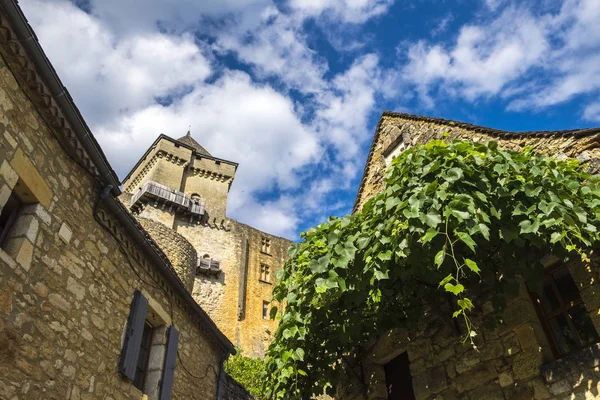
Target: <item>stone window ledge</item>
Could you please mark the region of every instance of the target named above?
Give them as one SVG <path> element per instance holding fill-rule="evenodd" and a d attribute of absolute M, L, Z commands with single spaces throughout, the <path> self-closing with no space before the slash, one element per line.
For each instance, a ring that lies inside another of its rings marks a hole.
<path fill-rule="evenodd" d="M 600 365 L 600 343 L 596 343 L 584 349 L 570 353 L 564 357 L 546 364 L 541 367 L 541 373 L 547 383 L 554 383 L 566 378 L 574 374 L 587 370 L 593 370 L 593 368 Z"/>

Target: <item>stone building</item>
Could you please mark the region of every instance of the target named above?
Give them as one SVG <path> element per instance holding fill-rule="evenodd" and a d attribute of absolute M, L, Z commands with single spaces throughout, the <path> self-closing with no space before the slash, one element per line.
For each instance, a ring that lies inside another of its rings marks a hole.
<path fill-rule="evenodd" d="M 243 350 L 245 355 L 263 356 L 277 323 L 269 319 L 269 305 L 275 281 L 275 273 L 285 262 L 290 241 L 258 230 L 226 216 L 227 197 L 238 167 L 237 163 L 215 157 L 193 139 L 189 131 L 185 136 L 176 140 L 161 134 L 124 179 L 122 200 L 157 242 L 167 247 L 167 255 L 172 249 L 183 253 L 196 252 L 198 256 L 195 267 L 191 269 L 187 268 L 188 261 L 184 259 L 181 267 L 174 263 L 182 280 L 195 299 L 207 312 L 229 339 Z"/>
<path fill-rule="evenodd" d="M 46 57 L 16 0 L 0 0 L 0 399 L 17 399 L 218 399 L 249 398 L 223 371 L 222 362 L 235 351 L 232 344 L 192 296 L 189 275 L 196 270 L 198 257 L 196 251 L 182 236 L 151 219 L 135 218 L 120 201 L 120 183 L 77 108 Z"/>
<path fill-rule="evenodd" d="M 338 400 L 379 399 L 600 399 L 600 300 L 599 267 L 585 267 L 577 262 L 564 263 L 549 254 L 541 262 L 546 266 L 543 295 L 529 293 L 525 284 L 521 285 L 519 294 L 507 300 L 507 306 L 503 313 L 504 324 L 494 330 L 481 329 L 476 342 L 479 352 L 461 341 L 460 326 L 455 325 L 448 316 L 452 310 L 429 310 L 413 333 L 399 329 L 389 331 L 373 343 L 360 363 L 348 367 L 348 381 L 338 387 Z M 508 132 L 452 121 L 384 111 L 377 127 L 353 211 L 360 210 L 367 200 L 383 189 L 383 174 L 393 158 L 409 147 L 436 139 L 443 140 L 462 139 L 474 141 L 497 141 L 500 146 L 514 150 L 528 146 L 557 158 L 576 158 L 592 172 L 597 172 L 600 164 L 600 128 L 550 132 Z M 483 328 L 483 321 L 494 309 L 488 301 L 473 316 L 475 325 Z"/>

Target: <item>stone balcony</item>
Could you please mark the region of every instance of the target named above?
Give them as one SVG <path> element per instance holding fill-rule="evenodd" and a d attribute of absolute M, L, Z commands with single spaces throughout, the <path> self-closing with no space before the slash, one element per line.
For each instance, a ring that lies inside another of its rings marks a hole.
<path fill-rule="evenodd" d="M 154 201 L 156 206 L 160 203 L 176 208 L 178 211 L 182 211 L 199 217 L 205 215 L 205 202 L 192 198 L 182 192 L 174 190 L 168 187 L 152 181 L 148 181 L 135 193 L 131 199 L 131 209 L 135 208 L 143 203 L 148 203 Z"/>

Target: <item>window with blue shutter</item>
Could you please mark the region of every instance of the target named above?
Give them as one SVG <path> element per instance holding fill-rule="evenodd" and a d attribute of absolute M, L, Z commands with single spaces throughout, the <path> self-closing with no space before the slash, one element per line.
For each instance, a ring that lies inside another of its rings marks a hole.
<path fill-rule="evenodd" d="M 143 296 L 139 290 L 135 290 L 132 302 L 123 345 L 119 365 L 119 373 L 133 382 L 135 380 L 139 357 L 143 339 L 146 320 L 146 316 L 148 309 L 148 300 Z"/>
<path fill-rule="evenodd" d="M 167 331 L 167 335 L 166 352 L 160 388 L 160 393 L 159 400 L 171 400 L 171 394 L 174 381 L 174 373 L 176 366 L 177 354 L 179 337 L 179 333 L 175 327 L 170 326 Z"/>

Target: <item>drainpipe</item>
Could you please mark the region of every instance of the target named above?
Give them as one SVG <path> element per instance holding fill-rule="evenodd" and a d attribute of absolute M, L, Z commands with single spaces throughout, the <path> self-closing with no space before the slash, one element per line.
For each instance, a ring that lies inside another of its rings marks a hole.
<path fill-rule="evenodd" d="M 226 353 L 226 354 L 222 360 L 221 359 L 220 366 L 217 380 L 216 399 L 217 400 L 221 400 L 221 395 L 223 378 L 224 368 L 224 362 L 227 358 L 229 355 L 229 353 Z"/>

